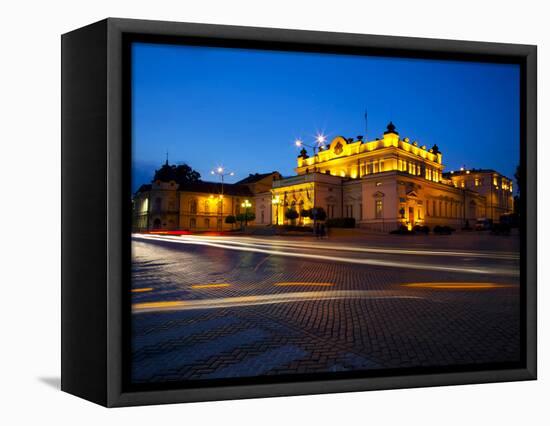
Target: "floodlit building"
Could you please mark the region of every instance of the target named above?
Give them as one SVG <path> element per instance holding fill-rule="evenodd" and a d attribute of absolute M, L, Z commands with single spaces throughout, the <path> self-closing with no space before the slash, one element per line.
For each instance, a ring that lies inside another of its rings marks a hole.
<path fill-rule="evenodd" d="M 141 186 L 135 194 L 133 200 L 133 227 L 135 231 L 162 230 L 184 230 L 211 231 L 232 229 L 235 225 L 226 222 L 227 216 L 236 216 L 247 211 L 255 214 L 256 218 L 251 224 L 259 223 L 267 225 L 272 223 L 269 192 L 273 181 L 281 177 L 277 171 L 263 174 L 252 174 L 240 181 L 233 184 L 201 181 L 178 184 L 173 180 L 166 182 L 159 180 Z M 267 195 L 269 205 L 262 201 Z M 244 203 L 249 203 L 251 207 L 243 207 Z"/>
<path fill-rule="evenodd" d="M 448 225 L 461 228 L 467 221 L 472 226 L 478 218 L 489 217 L 498 222 L 500 215 L 512 212 L 512 181 L 494 171 L 484 170 L 451 174 L 444 174 L 443 156 L 436 144 L 429 148 L 407 138 L 401 139 L 393 123 L 389 123 L 383 137 L 370 141 L 363 141 L 361 136 L 355 139 L 338 136 L 326 147 L 322 147 L 310 157 L 304 148 L 297 159 L 296 176 L 274 181 L 272 190 L 273 208 L 273 223 L 287 223 L 285 213 L 289 208 L 299 211 L 322 207 L 329 218 L 354 217 L 357 226 L 383 231 L 392 230 L 403 224 L 409 227 L 416 225 Z M 300 223 L 308 224 L 311 219 L 299 217 Z"/>
<path fill-rule="evenodd" d="M 462 170 L 445 173 L 444 177 L 451 180 L 454 187 L 468 189 L 476 192 L 485 198 L 485 218 L 498 222 L 501 216 L 512 212 L 514 207 L 513 190 L 513 181 L 493 170 L 487 169 L 471 169 L 469 170 Z"/>
<path fill-rule="evenodd" d="M 472 227 L 478 218 L 487 218 L 497 223 L 501 216 L 513 211 L 513 181 L 493 170 L 475 169 L 444 173 L 443 155 L 436 144 L 429 148 L 407 138 L 402 139 L 391 121 L 382 137 L 371 141 L 364 141 L 362 137 L 353 138 L 335 137 L 328 146 L 319 146 L 311 157 L 304 148 L 297 159 L 296 176 L 283 178 L 278 172 L 251 175 L 234 184 L 225 184 L 203 181 L 179 184 L 172 180 L 165 182 L 159 180 L 141 187 L 134 196 L 134 230 L 164 229 L 169 230 L 229 230 L 234 226 L 225 222 L 226 217 L 244 213 L 243 202 L 248 203 L 247 211 L 255 213 L 250 225 L 261 226 L 289 224 L 311 225 L 312 219 L 302 212 L 321 207 L 329 218 L 354 218 L 357 226 L 387 232 L 404 225 L 410 228 L 416 225 L 448 225 L 460 229 L 467 223 Z M 290 209 L 298 212 L 297 218 L 289 221 L 287 213 Z"/>

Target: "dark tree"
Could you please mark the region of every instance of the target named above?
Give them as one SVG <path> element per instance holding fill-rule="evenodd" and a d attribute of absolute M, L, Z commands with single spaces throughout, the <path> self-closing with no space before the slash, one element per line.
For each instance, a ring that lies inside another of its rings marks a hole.
<path fill-rule="evenodd" d="M 200 173 L 199 173 L 186 164 L 176 165 L 170 165 L 166 162 L 160 169 L 156 170 L 154 176 L 153 181 L 159 180 L 163 182 L 175 181 L 177 183 L 181 185 L 187 183 L 200 181 Z"/>
<path fill-rule="evenodd" d="M 201 177 L 200 173 L 194 170 L 186 164 L 182 164 L 175 167 L 175 172 L 176 182 L 180 184 L 184 183 L 193 182 L 199 182 Z"/>
<path fill-rule="evenodd" d="M 298 212 L 296 210 L 292 209 L 288 209 L 285 213 L 285 217 L 290 220 L 294 220 L 298 218 L 299 216 Z"/>
<path fill-rule="evenodd" d="M 310 216 L 313 220 L 320 221 L 324 221 L 327 217 L 327 215 L 325 211 L 322 207 L 316 207 L 311 210 L 311 216 Z"/>
<path fill-rule="evenodd" d="M 241 227 L 243 227 L 243 223 L 253 221 L 255 218 L 255 214 L 252 212 L 245 212 L 247 213 L 243 213 L 237 214 L 236 219 L 236 220 L 240 222 Z"/>

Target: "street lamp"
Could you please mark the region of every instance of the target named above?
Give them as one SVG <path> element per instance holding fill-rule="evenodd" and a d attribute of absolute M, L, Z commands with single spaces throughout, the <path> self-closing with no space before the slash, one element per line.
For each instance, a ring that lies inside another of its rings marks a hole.
<path fill-rule="evenodd" d="M 310 145 L 305 143 L 300 139 L 296 139 L 294 144 L 298 147 L 307 147 L 313 149 L 313 152 L 315 156 L 318 148 L 323 147 L 325 146 L 326 138 L 327 137 L 323 134 L 317 134 L 316 138 L 315 139 L 316 143 L 314 145 Z"/>
<path fill-rule="evenodd" d="M 247 198 L 241 205 L 241 207 L 245 208 L 245 228 L 247 227 L 248 217 L 248 210 L 252 205 Z"/>
<path fill-rule="evenodd" d="M 321 133 L 317 133 L 315 140 L 317 142 L 313 145 L 306 144 L 300 139 L 296 139 L 295 141 L 295 145 L 302 148 L 305 147 L 311 148 L 313 151 L 314 158 L 314 162 L 316 162 L 316 158 L 317 152 L 318 149 L 325 146 L 326 138 L 327 137 L 323 134 Z"/>
<path fill-rule="evenodd" d="M 276 225 L 278 225 L 278 210 L 280 202 L 280 198 L 279 195 L 277 195 L 272 199 L 272 203 L 275 207 L 276 205 Z"/>
<path fill-rule="evenodd" d="M 220 232 L 223 228 L 223 208 L 224 186 L 224 180 L 225 176 L 234 176 L 235 173 L 231 171 L 232 172 L 226 172 L 226 171 L 223 167 L 219 166 L 215 169 L 211 170 L 211 174 L 213 175 L 217 175 L 220 177 L 221 181 L 221 191 L 219 199 L 220 205 L 219 209 L 218 209 L 220 213 L 220 222 L 219 220 L 220 226 Z"/>

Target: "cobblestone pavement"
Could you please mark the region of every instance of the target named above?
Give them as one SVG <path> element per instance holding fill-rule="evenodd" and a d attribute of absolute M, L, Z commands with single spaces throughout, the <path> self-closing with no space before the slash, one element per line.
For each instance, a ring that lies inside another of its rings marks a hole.
<path fill-rule="evenodd" d="M 368 244 L 341 244 L 303 239 L 297 240 L 224 237 L 218 238 L 180 237 L 152 239 L 137 235 L 133 238 L 132 301 L 132 380 L 136 383 L 146 383 L 291 374 L 518 361 L 520 356 L 519 319 L 519 262 L 513 239 L 495 240 L 495 247 L 510 251 L 433 249 L 431 254 L 407 251 L 396 245 L 370 250 Z"/>

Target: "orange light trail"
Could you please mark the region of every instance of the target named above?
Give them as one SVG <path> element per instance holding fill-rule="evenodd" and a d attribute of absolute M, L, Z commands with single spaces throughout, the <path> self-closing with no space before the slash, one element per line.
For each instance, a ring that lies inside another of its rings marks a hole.
<path fill-rule="evenodd" d="M 334 283 L 313 282 L 283 282 L 279 283 L 276 283 L 275 286 L 312 286 L 327 287 L 334 286 Z"/>
<path fill-rule="evenodd" d="M 228 287 L 232 284 L 224 283 L 215 283 L 211 284 L 196 284 L 191 286 L 191 288 L 196 289 L 218 288 L 223 288 Z"/>

